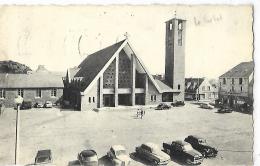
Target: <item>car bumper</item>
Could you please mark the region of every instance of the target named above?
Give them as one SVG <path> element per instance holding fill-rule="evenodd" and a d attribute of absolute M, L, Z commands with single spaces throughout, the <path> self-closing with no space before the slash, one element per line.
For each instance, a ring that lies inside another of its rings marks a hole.
<path fill-rule="evenodd" d="M 198 159 L 200 160 L 190 161 L 192 160 L 187 160 L 187 164 L 193 165 L 197 165 L 202 163 L 203 159 Z"/>
<path fill-rule="evenodd" d="M 161 161 L 157 164 L 160 165 L 167 165 L 170 161 L 170 159 L 168 160 Z"/>

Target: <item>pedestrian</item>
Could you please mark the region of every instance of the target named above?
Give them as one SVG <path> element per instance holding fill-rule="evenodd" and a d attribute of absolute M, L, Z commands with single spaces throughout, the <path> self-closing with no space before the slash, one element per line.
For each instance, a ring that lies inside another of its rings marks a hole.
<path fill-rule="evenodd" d="M 143 110 L 141 108 L 141 120 L 143 116 Z"/>

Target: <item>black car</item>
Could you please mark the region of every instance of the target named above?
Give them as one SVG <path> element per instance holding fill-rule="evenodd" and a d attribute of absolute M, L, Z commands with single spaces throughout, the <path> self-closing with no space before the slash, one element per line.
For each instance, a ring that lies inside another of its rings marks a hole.
<path fill-rule="evenodd" d="M 193 149 L 191 145 L 187 142 L 183 141 L 174 141 L 171 143 L 163 143 L 163 148 L 165 152 L 174 158 L 186 163 L 187 164 L 201 164 L 204 158 L 202 154 L 199 152 Z"/>
<path fill-rule="evenodd" d="M 197 136 L 196 136 L 191 135 L 186 138 L 185 137 L 185 141 L 191 144 L 194 149 L 198 151 L 205 157 L 216 157 L 218 152 L 219 151 L 215 148 L 210 146 L 206 143 L 206 140 Z"/>
<path fill-rule="evenodd" d="M 219 108 L 217 112 L 220 113 L 232 113 L 233 109 L 232 111 L 232 108 L 225 106 L 221 106 L 223 107 Z"/>
<path fill-rule="evenodd" d="M 30 101 L 23 101 L 20 107 L 21 110 L 30 109 L 32 108 L 32 102 Z"/>
<path fill-rule="evenodd" d="M 98 160 L 97 153 L 93 150 L 84 150 L 78 154 L 78 160 L 81 166 L 98 166 Z"/>
<path fill-rule="evenodd" d="M 161 110 L 170 109 L 171 107 L 171 106 L 165 103 L 160 103 L 155 109 L 157 110 Z"/>
<path fill-rule="evenodd" d="M 176 101 L 172 103 L 171 102 L 171 106 L 176 107 L 184 106 L 185 105 L 184 101 Z"/>
<path fill-rule="evenodd" d="M 49 165 L 52 163 L 52 155 L 51 150 L 47 149 L 48 150 L 40 150 L 38 151 L 36 156 L 35 159 L 35 165 L 46 165 L 44 164 Z"/>

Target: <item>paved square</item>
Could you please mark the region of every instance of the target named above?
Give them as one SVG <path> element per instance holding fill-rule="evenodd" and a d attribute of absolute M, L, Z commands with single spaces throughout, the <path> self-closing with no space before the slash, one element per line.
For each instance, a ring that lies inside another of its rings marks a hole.
<path fill-rule="evenodd" d="M 124 109 L 118 108 L 111 108 L 97 112 L 91 111 L 85 112 L 61 111 L 57 108 L 47 109 L 34 109 L 21 111 L 20 126 L 20 164 L 32 164 L 37 151 L 41 149 L 51 149 L 53 154 L 53 162 L 59 166 L 75 164 L 78 153 L 83 149 L 92 148 L 98 153 L 99 157 L 103 159 L 111 145 L 118 144 L 124 145 L 130 153 L 134 152 L 135 147 L 145 142 L 154 142 L 161 146 L 163 141 L 168 141 L 182 139 L 191 134 L 198 135 L 205 138 L 209 144 L 218 148 L 219 152 L 218 156 L 213 159 L 205 159 L 202 165 L 253 165 L 252 156 L 253 138 L 252 115 L 249 115 L 235 112 L 228 114 L 222 114 L 216 113 L 217 109 L 209 110 L 198 108 L 198 105 L 186 103 L 185 107 L 172 108 L 169 110 L 156 110 L 147 108 L 145 116 L 141 119 L 136 117 L 137 108 L 128 108 Z M 0 165 L 10 164 L 14 163 L 15 118 L 16 111 L 12 109 L 6 109 L 3 116 L 0 117 Z M 132 166 L 144 165 L 146 163 L 133 160 Z M 172 161 L 168 165 L 178 165 L 176 162 Z"/>

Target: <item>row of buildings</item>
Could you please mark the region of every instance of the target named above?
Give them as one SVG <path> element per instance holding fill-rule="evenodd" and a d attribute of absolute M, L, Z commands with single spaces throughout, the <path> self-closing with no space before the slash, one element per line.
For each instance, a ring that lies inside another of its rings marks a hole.
<path fill-rule="evenodd" d="M 151 75 L 148 69 L 140 59 L 127 39 L 123 40 L 87 56 L 79 65 L 73 68 L 69 68 L 64 75 L 59 73 L 46 71 L 41 65 L 39 70 L 25 74 L 10 74 L 6 73 L 0 74 L 0 102 L 8 106 L 14 106 L 14 98 L 18 95 L 22 96 L 25 100 L 29 100 L 34 103 L 39 102 L 51 101 L 54 103 L 59 103 L 63 101 L 72 107 L 81 110 L 87 110 L 104 107 L 115 107 L 119 105 L 125 105 L 129 106 L 138 105 L 148 105 L 157 104 L 161 102 L 167 102 L 190 100 L 214 100 L 218 99 L 224 104 L 228 104 L 231 106 L 238 104 L 248 103 L 252 105 L 253 99 L 253 62 L 246 62 L 238 65 L 219 77 L 219 81 L 205 78 L 185 78 L 185 39 L 186 21 L 174 18 L 167 21 L 165 25 L 166 30 L 165 41 L 165 72 L 163 77 Z"/>

